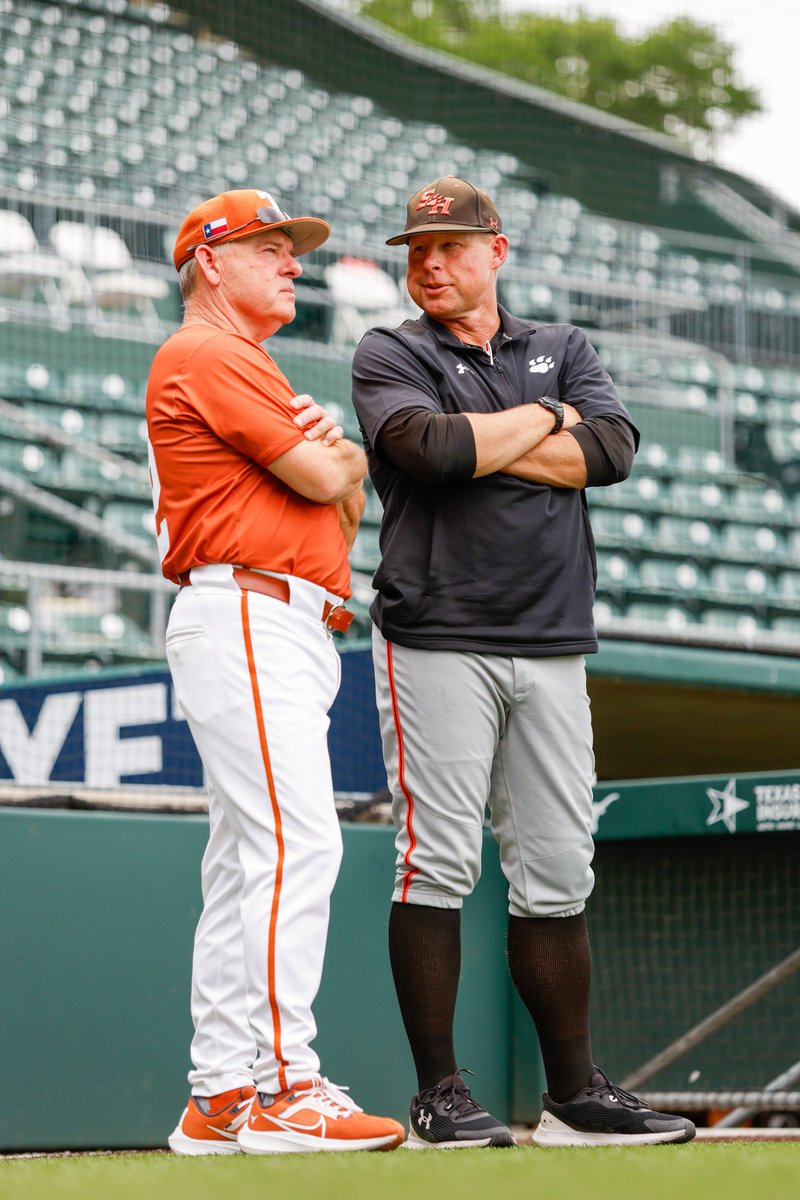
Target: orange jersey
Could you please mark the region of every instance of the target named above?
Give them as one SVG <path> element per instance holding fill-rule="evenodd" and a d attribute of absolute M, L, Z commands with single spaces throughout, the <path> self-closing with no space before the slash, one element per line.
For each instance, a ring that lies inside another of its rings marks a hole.
<path fill-rule="evenodd" d="M 149 376 L 146 404 L 157 535 L 164 576 L 174 581 L 195 565 L 228 563 L 299 576 L 345 598 L 350 595 L 348 557 L 335 506 L 316 503 L 301 496 L 268 469 L 270 463 L 304 440 L 302 431 L 292 422 L 296 412 L 289 403 L 295 393 L 271 357 L 259 344 L 241 335 L 204 325 L 191 325 L 176 331 L 156 354 Z"/>

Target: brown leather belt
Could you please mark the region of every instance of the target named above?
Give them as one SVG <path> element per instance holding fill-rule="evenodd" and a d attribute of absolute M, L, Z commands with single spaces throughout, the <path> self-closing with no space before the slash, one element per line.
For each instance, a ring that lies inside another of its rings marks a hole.
<path fill-rule="evenodd" d="M 268 575 L 246 568 L 233 567 L 233 577 L 243 591 L 253 591 L 290 604 L 291 595 L 289 583 L 284 579 Z M 326 600 L 320 616 L 323 624 L 327 629 L 334 629 L 342 633 L 347 632 L 355 615 L 346 609 L 341 603 L 334 604 Z M 190 584 L 190 572 L 179 574 L 179 583 L 182 588 Z"/>

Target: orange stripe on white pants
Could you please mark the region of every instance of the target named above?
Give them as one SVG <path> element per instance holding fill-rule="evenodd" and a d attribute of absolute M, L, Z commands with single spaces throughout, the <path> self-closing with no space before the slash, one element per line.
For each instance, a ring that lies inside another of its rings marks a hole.
<path fill-rule="evenodd" d="M 311 1008 L 321 979 L 331 893 L 341 859 L 341 835 L 335 811 L 327 745 L 328 711 L 338 689 L 339 656 L 321 625 L 279 601 L 253 593 L 244 596 L 232 580 L 184 588 L 173 606 L 167 637 L 168 656 L 177 694 L 205 766 L 209 789 L 210 835 L 202 870 L 204 906 L 196 934 L 192 986 L 192 1013 L 195 1024 L 190 1081 L 196 1094 L 215 1094 L 251 1081 L 270 1094 L 318 1072 L 320 1061 L 310 1045 L 317 1032 Z"/>
<path fill-rule="evenodd" d="M 243 591 L 241 601 L 241 616 L 247 660 L 262 758 L 273 816 L 277 854 L 269 926 L 268 953 L 268 994 L 273 1023 L 273 1048 L 278 1071 L 279 1090 L 287 1090 L 286 1068 L 287 1064 L 282 1055 L 281 1044 L 281 1016 L 277 993 L 275 968 L 276 952 L 276 932 L 285 857 L 285 849 L 280 808 L 278 802 L 270 760 L 251 634 L 248 607 L 248 593 Z"/>

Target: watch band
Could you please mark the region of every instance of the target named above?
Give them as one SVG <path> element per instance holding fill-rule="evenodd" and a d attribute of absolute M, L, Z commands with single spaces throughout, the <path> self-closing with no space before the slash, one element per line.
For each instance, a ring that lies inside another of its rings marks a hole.
<path fill-rule="evenodd" d="M 564 422 L 564 410 L 562 402 L 557 398 L 546 396 L 540 396 L 534 401 L 554 414 L 554 423 L 553 427 L 550 431 L 550 435 L 558 433 L 562 429 Z"/>

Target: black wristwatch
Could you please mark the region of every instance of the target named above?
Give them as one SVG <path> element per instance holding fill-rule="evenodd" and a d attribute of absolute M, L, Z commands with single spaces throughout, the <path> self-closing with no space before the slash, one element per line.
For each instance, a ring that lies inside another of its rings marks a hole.
<path fill-rule="evenodd" d="M 550 431 L 550 434 L 556 434 L 562 429 L 564 422 L 564 410 L 562 402 L 559 399 L 547 396 L 539 396 L 535 402 L 554 414 L 555 419 L 553 427 Z"/>

